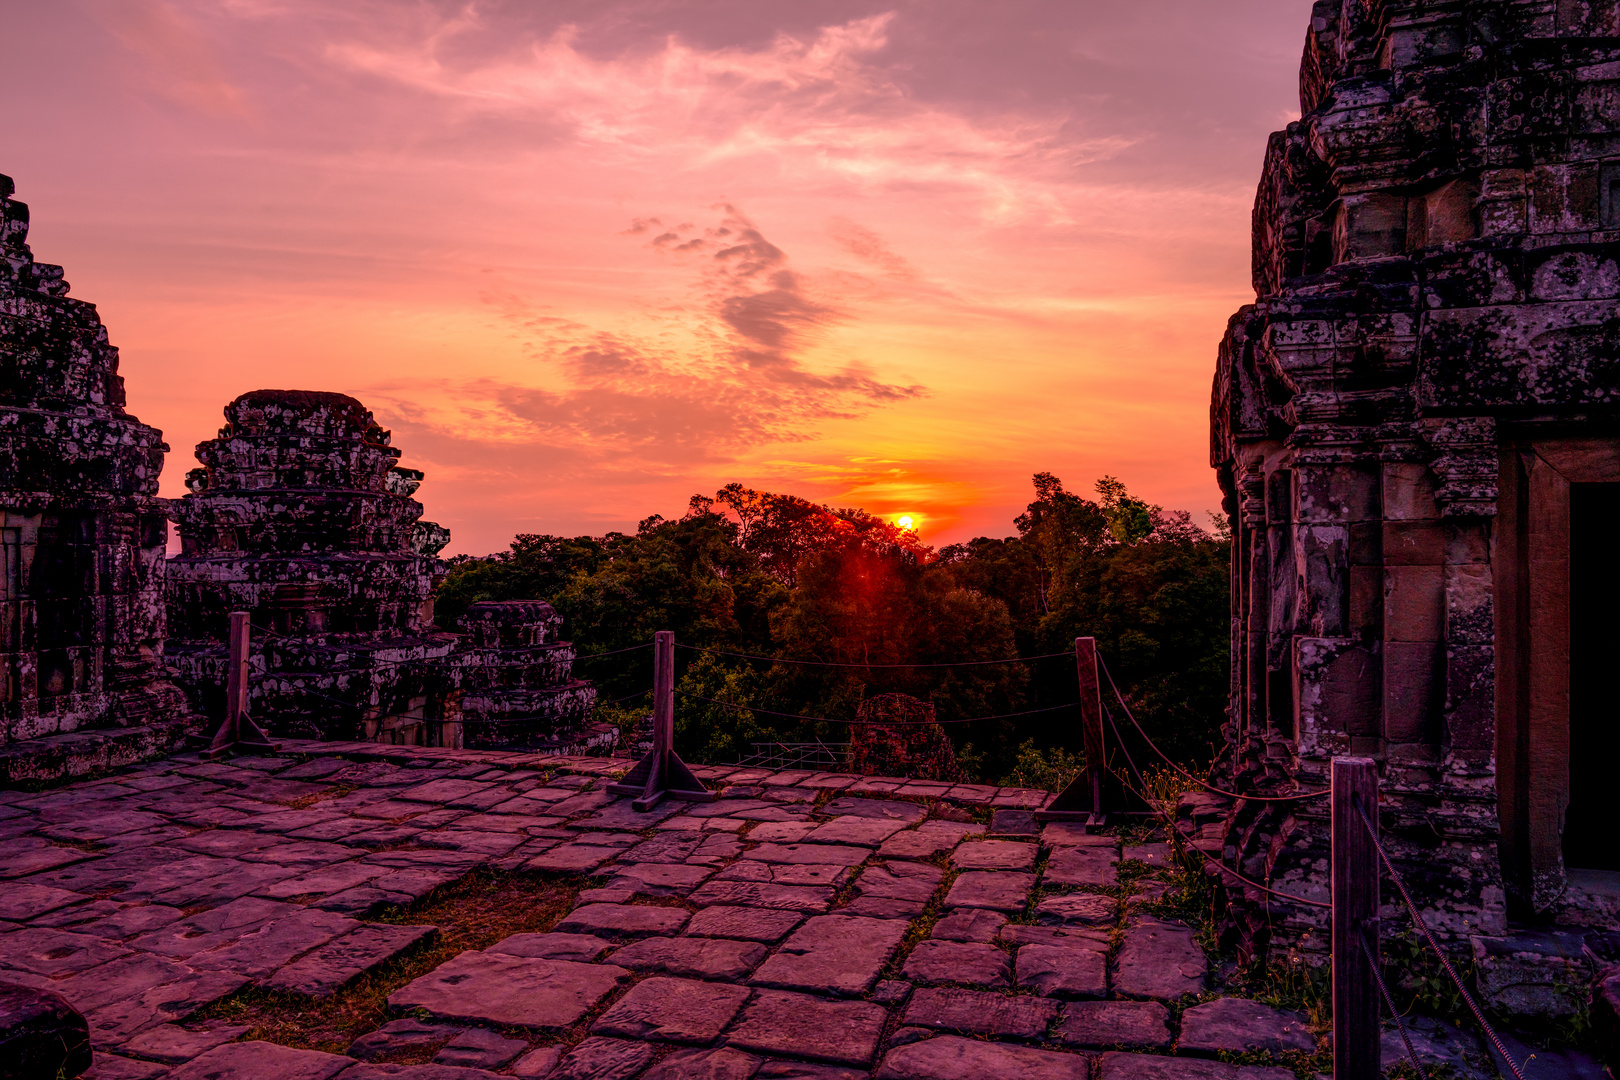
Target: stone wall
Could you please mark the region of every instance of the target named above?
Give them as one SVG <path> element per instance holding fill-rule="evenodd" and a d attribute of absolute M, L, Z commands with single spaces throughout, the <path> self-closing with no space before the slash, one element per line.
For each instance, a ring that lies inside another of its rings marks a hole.
<path fill-rule="evenodd" d="M 941 781 L 960 781 L 961 773 L 955 762 L 953 747 L 942 725 L 937 722 L 935 706 L 904 694 L 880 694 L 862 701 L 857 711 L 856 723 L 851 726 L 848 771 L 858 774 Z"/>
<path fill-rule="evenodd" d="M 1558 700 L 1551 682 L 1531 688 L 1534 602 L 1522 585 L 1541 509 L 1526 513 L 1523 490 L 1557 445 L 1574 440 L 1584 464 L 1555 468 L 1564 483 L 1620 480 L 1615 401 L 1620 381 L 1620 134 L 1620 15 L 1614 5 L 1552 0 L 1322 0 L 1314 5 L 1300 75 L 1302 119 L 1270 137 L 1255 205 L 1253 265 L 1257 301 L 1234 315 L 1220 349 L 1212 403 L 1212 454 L 1233 526 L 1232 693 L 1222 778 L 1246 791 L 1284 792 L 1325 787 L 1330 756 L 1366 753 L 1381 762 L 1384 830 L 1435 925 L 1454 935 L 1501 932 L 1509 910 L 1551 917 L 1570 901 L 1557 847 L 1569 768 L 1548 754 L 1568 732 L 1568 708 L 1536 730 L 1527 715 Z M 1327 806 L 1321 801 L 1232 808 L 1222 829 L 1226 857 L 1291 892 L 1326 897 Z M 1232 931 L 1248 949 L 1262 949 L 1269 926 L 1323 945 L 1321 914 L 1272 900 L 1268 922 L 1257 894 L 1237 900 Z M 1559 620 L 1556 599 L 1540 602 L 1549 625 Z"/>
<path fill-rule="evenodd" d="M 117 354 L 92 304 L 70 298 L 61 267 L 35 262 L 27 243 L 28 207 L 12 199 L 13 181 L 0 175 L 0 666 L 0 781 L 77 774 L 126 762 L 172 745 L 190 718 L 185 699 L 163 671 L 165 504 L 155 495 L 166 446 L 160 432 L 126 413 Z"/>
<path fill-rule="evenodd" d="M 485 601 L 472 604 L 460 621 L 461 641 L 447 664 L 459 689 L 464 746 L 487 748 L 515 746 L 559 753 L 576 753 L 600 742 L 611 730 L 586 733 L 585 726 L 597 693 L 590 683 L 573 677 L 574 646 L 557 638 L 562 619 L 549 604 L 539 601 Z"/>

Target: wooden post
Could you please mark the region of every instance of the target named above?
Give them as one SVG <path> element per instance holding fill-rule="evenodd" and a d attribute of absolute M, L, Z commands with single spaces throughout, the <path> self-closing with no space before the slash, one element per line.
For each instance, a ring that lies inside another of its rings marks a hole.
<path fill-rule="evenodd" d="M 219 728 L 199 756 L 206 760 L 212 760 L 233 752 L 276 753 L 278 748 L 249 716 L 247 708 L 249 681 L 250 616 L 248 612 L 231 612 L 230 616 L 227 658 L 225 716 Z"/>
<path fill-rule="evenodd" d="M 1376 953 L 1379 937 L 1380 874 L 1378 856 L 1366 820 L 1376 828 L 1378 821 L 1377 771 L 1374 759 L 1361 757 L 1336 757 L 1331 761 L 1332 917 L 1332 1004 L 1334 1043 L 1334 1080 L 1378 1080 L 1382 1075 L 1380 1055 L 1380 997 L 1366 945 Z"/>
<path fill-rule="evenodd" d="M 674 656 L 674 634 L 669 631 L 658 631 L 654 638 L 653 749 L 621 780 L 609 786 L 608 790 L 616 794 L 633 795 L 632 808 L 639 813 L 650 810 L 666 796 L 685 801 L 716 801 L 718 793 L 707 789 L 673 749 L 675 663 Z"/>
<path fill-rule="evenodd" d="M 1087 820 L 1100 827 L 1104 817 L 1102 786 L 1104 767 L 1103 719 L 1096 646 L 1094 637 L 1076 637 L 1074 644 L 1077 667 L 1081 729 L 1086 765 L 1085 769 L 1045 807 L 1034 814 L 1038 821 Z"/>

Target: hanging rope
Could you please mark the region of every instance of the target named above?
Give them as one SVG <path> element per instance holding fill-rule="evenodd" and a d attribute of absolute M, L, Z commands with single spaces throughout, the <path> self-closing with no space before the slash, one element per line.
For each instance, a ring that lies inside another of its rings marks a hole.
<path fill-rule="evenodd" d="M 1419 1060 L 1407 1031 L 1400 1012 L 1397 1008 L 1382 976 L 1378 956 L 1368 941 L 1364 926 L 1359 938 L 1363 950 L 1369 961 L 1373 977 L 1396 1024 L 1409 1057 L 1421 1080 L 1427 1080 L 1427 1076 Z"/>
<path fill-rule="evenodd" d="M 832 723 L 856 726 L 891 727 L 918 726 L 928 726 L 933 724 L 964 723 L 1012 718 L 1060 710 L 1077 706 L 1078 702 L 1044 708 L 991 716 L 960 718 L 930 721 L 878 721 L 842 720 L 773 711 L 737 703 L 718 700 L 676 689 L 675 693 L 683 697 L 714 705 L 739 709 L 760 714 L 815 723 Z"/>
<path fill-rule="evenodd" d="M 1293 801 L 1329 795 L 1329 789 L 1278 796 L 1246 795 L 1219 789 L 1196 777 L 1170 758 L 1155 744 L 1136 720 L 1099 652 L 1097 656 L 1098 665 L 1106 677 L 1124 713 L 1147 744 L 1166 764 L 1188 781 L 1212 793 L 1230 798 L 1253 801 L 1278 802 Z"/>
<path fill-rule="evenodd" d="M 1472 1013 L 1516 1078 L 1524 1080 L 1521 1073 L 1452 966 L 1444 951 L 1440 947 L 1415 905 L 1401 877 L 1381 844 L 1375 827 L 1358 795 L 1355 800 L 1355 808 L 1367 829 L 1372 843 L 1399 892 L 1413 920 L 1440 961 L 1444 970 L 1456 986 Z"/>
<path fill-rule="evenodd" d="M 918 669 L 951 668 L 1012 664 L 1074 655 L 1069 652 L 993 660 L 932 663 L 896 664 L 880 664 L 829 662 L 796 660 L 693 646 L 677 643 L 677 648 L 713 655 L 796 666 L 855 669 Z"/>

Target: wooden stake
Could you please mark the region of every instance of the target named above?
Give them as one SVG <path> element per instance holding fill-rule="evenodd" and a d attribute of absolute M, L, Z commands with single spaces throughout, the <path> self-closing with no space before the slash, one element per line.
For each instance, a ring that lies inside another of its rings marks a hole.
<path fill-rule="evenodd" d="M 1336 757 L 1331 761 L 1332 906 L 1332 1000 L 1334 1043 L 1334 1080 L 1378 1080 L 1382 1075 L 1380 1055 L 1380 997 L 1366 945 L 1378 951 L 1380 879 L 1378 857 L 1366 820 L 1378 826 L 1377 771 L 1374 759 L 1361 757 Z"/>
<path fill-rule="evenodd" d="M 224 720 L 200 756 L 207 761 L 237 752 L 276 754 L 278 748 L 248 715 L 250 625 L 248 612 L 231 612 L 230 616 L 227 663 L 226 707 Z"/>
<path fill-rule="evenodd" d="M 1042 821 L 1088 820 L 1100 826 L 1104 817 L 1102 786 L 1104 751 L 1100 684 L 1095 641 L 1094 637 L 1076 637 L 1074 644 L 1077 667 L 1082 736 L 1086 762 L 1086 768 L 1044 808 L 1035 812 L 1036 819 Z"/>
<path fill-rule="evenodd" d="M 654 640 L 654 678 L 653 749 L 621 781 L 608 786 L 611 793 L 634 796 L 631 807 L 638 812 L 650 810 L 667 796 L 678 800 L 711 802 L 718 799 L 718 793 L 707 789 L 673 749 L 675 661 L 673 632 L 658 631 Z"/>

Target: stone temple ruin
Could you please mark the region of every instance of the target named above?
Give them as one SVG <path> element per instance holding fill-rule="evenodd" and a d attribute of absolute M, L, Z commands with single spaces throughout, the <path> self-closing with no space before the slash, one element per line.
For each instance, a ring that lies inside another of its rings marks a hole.
<path fill-rule="evenodd" d="M 191 492 L 172 506 L 183 550 L 170 561 L 168 599 L 172 658 L 209 715 L 222 715 L 228 612 L 250 611 L 255 629 L 254 658 L 262 667 L 250 697 L 250 711 L 281 733 L 310 737 L 364 738 L 438 745 L 448 691 L 440 662 L 452 652 L 457 639 L 432 627 L 432 588 L 447 530 L 419 520 L 423 507 L 411 497 L 423 474 L 396 465 L 400 452 L 359 401 L 345 395 L 304 391 L 254 391 L 228 404 L 220 437 L 198 444 L 199 467 L 186 475 Z"/>
<path fill-rule="evenodd" d="M 193 718 L 182 694 L 163 673 L 165 502 L 155 496 L 164 451 L 161 433 L 126 413 L 117 355 L 92 304 L 69 298 L 61 267 L 35 262 L 26 241 L 29 219 L 26 205 L 13 200 L 11 179 L 0 175 L 0 780 L 28 778 L 34 769 L 81 772 L 121 764 L 171 746 Z"/>
<path fill-rule="evenodd" d="M 1212 453 L 1233 523 L 1232 694 L 1222 779 L 1246 792 L 1283 792 L 1323 788 L 1332 754 L 1368 754 L 1381 763 L 1384 827 L 1437 927 L 1473 939 L 1476 958 L 1496 956 L 1510 924 L 1613 925 L 1620 914 L 1620 857 L 1609 777 L 1620 754 L 1612 682 L 1620 576 L 1613 549 L 1620 499 L 1620 8 L 1577 0 L 1473 3 L 1322 0 L 1314 5 L 1300 77 L 1302 118 L 1270 138 L 1254 210 L 1253 271 L 1257 301 L 1234 315 L 1220 351 L 1212 404 Z M 1196 809 L 1202 842 L 1251 875 L 1303 896 L 1326 895 L 1327 808 L 1323 801 L 1226 806 L 1207 799 Z M 1291 943 L 1322 941 L 1319 913 L 1272 899 L 1270 924 Z M 1234 934 L 1254 949 L 1265 945 L 1262 896 L 1235 897 Z M 1580 932 L 1550 931 L 1522 947 L 1554 959 L 1580 953 Z"/>
<path fill-rule="evenodd" d="M 397 464 L 400 452 L 359 401 L 338 393 L 256 390 L 229 403 L 220 435 L 199 445 L 186 496 L 170 501 L 155 494 L 166 447 L 159 432 L 125 413 L 116 353 L 92 305 L 68 298 L 60 267 L 35 263 L 26 244 L 27 207 L 11 199 L 12 181 L 0 176 L 0 651 L 0 781 L 80 774 L 159 753 L 223 714 L 228 614 L 242 609 L 252 616 L 249 712 L 275 735 L 440 746 L 516 746 L 553 752 L 599 745 L 614 734 L 607 725 L 587 725 L 595 688 L 572 677 L 573 647 L 557 638 L 560 620 L 545 603 L 477 604 L 453 634 L 433 625 L 432 593 L 449 530 L 421 519 L 422 505 L 411 498 L 424 474 Z M 167 520 L 178 525 L 182 552 L 166 561 Z"/>

